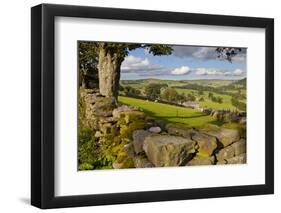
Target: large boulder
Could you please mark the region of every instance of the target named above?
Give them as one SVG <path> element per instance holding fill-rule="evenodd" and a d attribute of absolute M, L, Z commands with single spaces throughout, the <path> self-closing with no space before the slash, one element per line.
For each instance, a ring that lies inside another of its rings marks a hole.
<path fill-rule="evenodd" d="M 140 111 L 128 111 L 124 112 L 121 112 L 119 116 L 120 116 L 119 121 L 118 119 L 118 123 L 122 125 L 122 124 L 125 125 L 129 124 L 129 123 L 138 121 L 143 120 L 145 119 L 145 115 L 144 112 Z"/>
<path fill-rule="evenodd" d="M 229 147 L 226 147 L 222 149 L 216 154 L 217 160 L 221 162 L 221 161 L 224 162 L 225 162 L 225 160 L 229 159 L 235 156 L 235 152 L 233 147 L 231 146 L 227 146 Z"/>
<path fill-rule="evenodd" d="M 196 155 L 194 158 L 187 163 L 187 166 L 191 166 L 204 165 L 213 165 L 215 163 L 215 159 L 214 156 L 209 157 L 205 157 L 199 156 Z"/>
<path fill-rule="evenodd" d="M 138 110 L 138 108 L 133 106 L 123 105 L 122 105 L 118 107 L 113 110 L 112 114 L 113 118 L 117 120 L 120 119 L 122 113 L 125 112 L 131 111 Z"/>
<path fill-rule="evenodd" d="M 231 146 L 234 148 L 235 156 L 237 156 L 241 154 L 246 153 L 246 140 L 244 139 L 240 139 L 240 140 L 232 144 Z"/>
<path fill-rule="evenodd" d="M 124 150 L 126 154 L 130 157 L 134 157 L 135 155 L 133 143 L 129 143 L 129 144 L 124 145 Z"/>
<path fill-rule="evenodd" d="M 171 135 L 181 136 L 183 137 L 190 138 L 195 134 L 198 132 L 193 129 L 189 128 L 182 128 L 170 126 L 169 126 L 165 128 L 167 129 L 167 132 Z"/>
<path fill-rule="evenodd" d="M 212 155 L 214 151 L 217 147 L 217 142 L 216 137 L 204 134 L 205 133 L 196 133 L 196 134 L 192 136 L 192 140 L 195 140 L 197 142 L 198 146 L 198 150 L 201 156 L 203 156 L 207 157 Z"/>
<path fill-rule="evenodd" d="M 138 153 L 136 154 L 143 152 L 143 144 L 146 137 L 151 134 L 149 131 L 143 130 L 135 130 L 133 133 L 132 138 L 133 136 L 133 145 L 135 153 Z"/>
<path fill-rule="evenodd" d="M 245 164 L 246 162 L 246 153 L 242 153 L 244 154 L 241 154 L 232 158 L 226 160 L 227 164 Z"/>
<path fill-rule="evenodd" d="M 176 166 L 185 165 L 191 158 L 195 152 L 195 146 L 196 142 L 195 142 L 190 139 L 177 136 L 165 135 L 151 135 L 146 137 L 144 141 L 143 148 L 148 158 L 148 160 L 158 167 L 171 166 Z"/>
<path fill-rule="evenodd" d="M 100 97 L 96 100 L 95 104 L 92 105 L 92 108 L 94 115 L 99 116 L 107 117 L 112 116 L 112 112 L 115 107 L 116 109 L 116 100 L 114 98 L 104 97 Z"/>
<path fill-rule="evenodd" d="M 116 121 L 112 118 L 114 117 L 99 117 L 98 120 L 100 124 L 109 123 L 115 123 Z"/>
<path fill-rule="evenodd" d="M 239 130 L 235 129 L 233 129 L 221 128 L 221 129 L 213 131 L 207 131 L 205 132 L 209 135 L 215 136 L 223 145 L 225 147 L 239 140 L 240 139 L 240 135 Z"/>
<path fill-rule="evenodd" d="M 146 158 L 142 156 L 137 156 L 132 160 L 134 160 L 134 164 L 135 168 L 151 168 L 155 166 Z"/>
<path fill-rule="evenodd" d="M 154 127 L 150 127 L 148 130 L 149 132 L 154 133 L 160 133 L 161 132 L 161 128 L 157 126 L 153 126 Z"/>

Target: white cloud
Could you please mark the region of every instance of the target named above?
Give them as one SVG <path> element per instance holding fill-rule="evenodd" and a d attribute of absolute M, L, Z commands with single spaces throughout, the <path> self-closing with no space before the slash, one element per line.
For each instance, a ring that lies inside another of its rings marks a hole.
<path fill-rule="evenodd" d="M 198 75 L 224 75 L 224 72 L 221 70 L 219 70 L 211 68 L 196 68 L 195 73 Z"/>
<path fill-rule="evenodd" d="M 169 68 L 159 64 L 153 64 L 150 62 L 148 58 L 135 57 L 135 56 L 130 55 L 128 56 L 127 56 L 121 65 L 121 72 L 124 73 L 134 73 L 138 75 L 139 76 L 161 76 L 166 74 L 170 74 L 170 70 Z"/>
<path fill-rule="evenodd" d="M 127 56 L 123 62 L 122 65 L 121 69 L 124 70 L 129 70 L 137 68 L 144 67 L 149 65 L 149 62 L 147 58 L 144 59 L 132 56 Z"/>
<path fill-rule="evenodd" d="M 243 70 L 239 69 L 237 69 L 233 71 L 233 75 L 238 76 L 242 75 L 244 73 Z"/>
<path fill-rule="evenodd" d="M 149 60 L 146 58 L 135 57 L 135 56 L 130 55 L 126 57 L 121 66 L 121 71 L 124 72 L 132 72 L 145 71 L 158 70 L 162 68 L 162 66 L 153 64 L 151 64 Z"/>
<path fill-rule="evenodd" d="M 196 68 L 194 71 L 196 75 L 202 75 L 219 76 L 242 76 L 244 73 L 244 71 L 240 69 L 237 69 L 233 71 L 224 70 L 212 68 Z"/>
<path fill-rule="evenodd" d="M 189 67 L 187 66 L 184 66 L 177 68 L 171 71 L 171 74 L 176 75 L 180 75 L 187 74 L 191 71 Z"/>

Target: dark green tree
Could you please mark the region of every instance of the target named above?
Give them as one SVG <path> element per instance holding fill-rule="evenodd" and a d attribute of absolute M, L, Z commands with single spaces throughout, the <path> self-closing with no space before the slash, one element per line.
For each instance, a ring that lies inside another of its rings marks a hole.
<path fill-rule="evenodd" d="M 242 48 L 226 47 L 217 47 L 216 49 L 217 55 L 218 53 L 217 57 L 222 59 L 226 59 L 227 61 L 232 62 L 232 59 L 242 51 Z"/>
<path fill-rule="evenodd" d="M 196 99 L 196 98 L 193 94 L 189 93 L 186 95 L 186 101 L 195 101 Z"/>
<path fill-rule="evenodd" d="M 98 71 L 97 67 L 98 63 L 98 57 L 97 52 L 93 49 L 94 45 L 93 42 L 87 42 L 83 41 L 78 43 L 79 59 L 79 86 L 86 88 L 89 88 L 98 87 Z"/>
<path fill-rule="evenodd" d="M 146 87 L 145 85 L 144 92 L 144 93 L 146 96 L 147 97 L 151 99 L 156 99 L 160 97 L 161 88 L 165 87 L 165 85 L 156 83 L 152 83 L 148 84 Z"/>
<path fill-rule="evenodd" d="M 166 88 L 161 95 L 162 98 L 168 101 L 175 101 L 179 98 L 179 94 L 177 92 L 174 88 Z"/>
<path fill-rule="evenodd" d="M 139 90 L 135 88 L 130 86 L 125 86 L 127 87 L 124 87 L 123 91 L 126 96 L 139 96 L 141 94 L 140 90 Z M 120 88 L 119 90 L 121 91 Z"/>

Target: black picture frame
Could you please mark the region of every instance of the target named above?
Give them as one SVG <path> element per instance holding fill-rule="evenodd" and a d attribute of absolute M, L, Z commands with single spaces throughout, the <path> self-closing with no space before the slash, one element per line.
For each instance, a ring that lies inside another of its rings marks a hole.
<path fill-rule="evenodd" d="M 274 193 L 274 20 L 269 18 L 262 18 L 200 14 L 157 11 L 106 8 L 98 7 L 74 6 L 46 4 L 42 4 L 31 8 L 31 113 L 31 204 L 37 207 L 45 209 L 52 208 L 114 204 L 147 202 L 205 198 L 211 198 L 268 194 Z M 206 188 L 153 191 L 122 193 L 83 195 L 64 196 L 56 197 L 54 193 L 55 186 L 54 155 L 55 110 L 54 106 L 55 102 L 54 67 L 54 21 L 57 16 L 69 17 L 92 18 L 154 22 L 191 24 L 259 28 L 265 29 L 266 38 L 265 59 L 266 110 L 265 147 L 265 184 L 258 185 L 232 186 Z"/>

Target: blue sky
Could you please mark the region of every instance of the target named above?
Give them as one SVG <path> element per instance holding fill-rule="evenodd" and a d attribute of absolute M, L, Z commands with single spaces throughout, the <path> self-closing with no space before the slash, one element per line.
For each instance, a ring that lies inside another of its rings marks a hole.
<path fill-rule="evenodd" d="M 148 50 L 140 48 L 130 51 L 128 55 L 122 63 L 121 68 L 121 80 L 130 80 L 152 78 L 162 79 L 179 80 L 208 79 L 241 79 L 246 77 L 247 70 L 246 69 L 246 48 L 242 48 L 242 51 L 233 57 L 232 63 L 226 60 L 219 59 L 215 50 L 216 47 L 183 46 L 172 46 L 174 52 L 170 55 L 164 56 L 154 56 L 148 53 Z"/>

